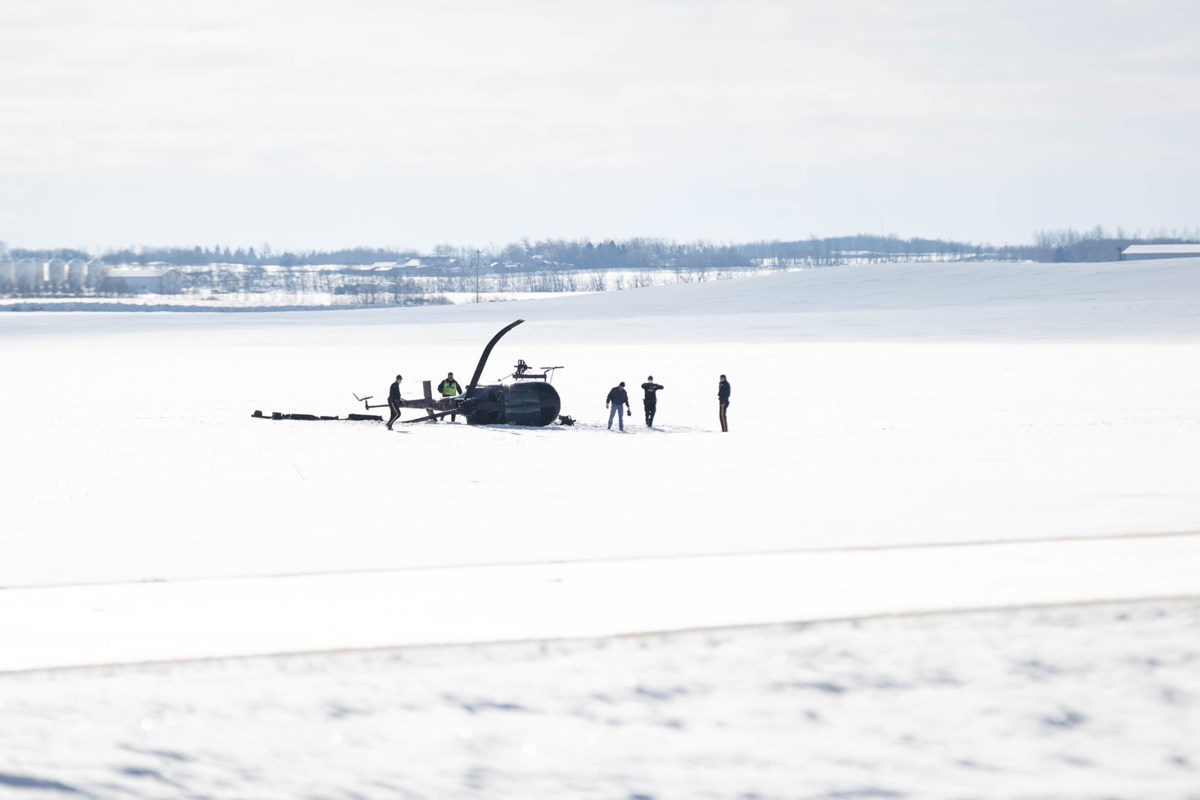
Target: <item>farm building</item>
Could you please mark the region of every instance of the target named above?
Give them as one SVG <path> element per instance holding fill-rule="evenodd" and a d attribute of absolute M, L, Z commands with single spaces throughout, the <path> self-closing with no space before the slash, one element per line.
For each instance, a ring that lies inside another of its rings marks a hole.
<path fill-rule="evenodd" d="M 66 262 L 58 258 L 52 258 L 45 263 L 45 272 L 46 280 L 52 287 L 59 287 L 65 282 L 66 276 Z"/>
<path fill-rule="evenodd" d="M 66 279 L 68 288 L 72 291 L 77 292 L 81 291 L 84 287 L 87 275 L 87 263 L 81 259 L 76 258 L 71 260 L 66 263 Z"/>
<path fill-rule="evenodd" d="M 180 281 L 179 273 L 173 269 L 146 267 L 115 267 L 108 271 L 105 277 L 107 281 L 115 282 L 119 290 L 133 293 L 170 294 L 179 293 Z"/>
<path fill-rule="evenodd" d="M 1121 251 L 1120 260 L 1144 260 L 1170 258 L 1200 257 L 1200 244 L 1136 244 L 1127 246 Z"/>
<path fill-rule="evenodd" d="M 17 261 L 14 265 L 14 279 L 18 290 L 30 291 L 39 287 L 45 282 L 45 264 L 40 260 L 27 258 Z"/>

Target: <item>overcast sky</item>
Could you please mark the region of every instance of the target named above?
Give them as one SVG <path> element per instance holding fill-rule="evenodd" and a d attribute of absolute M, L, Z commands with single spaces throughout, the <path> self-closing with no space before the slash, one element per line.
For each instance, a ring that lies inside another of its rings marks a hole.
<path fill-rule="evenodd" d="M 1200 3 L 1193 0 L 720 0 L 337 0 L 79 0 L 4 0 L 0 5 L 0 239 L 11 247 L 246 246 L 300 249 L 506 243 L 527 236 L 742 241 L 870 232 L 1002 243 L 1030 242 L 1037 229 L 1123 225 L 1127 233 L 1200 226 Z"/>

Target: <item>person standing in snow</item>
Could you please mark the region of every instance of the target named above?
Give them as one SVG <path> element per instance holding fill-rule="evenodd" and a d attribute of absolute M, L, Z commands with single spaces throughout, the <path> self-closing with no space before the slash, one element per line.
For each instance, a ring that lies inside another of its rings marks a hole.
<path fill-rule="evenodd" d="M 618 416 L 619 430 L 623 432 L 623 417 L 625 412 L 631 412 L 629 405 L 628 395 L 625 388 L 625 384 L 622 380 L 619 385 L 611 389 L 606 399 L 606 407 L 611 407 L 608 422 L 608 429 L 611 430 L 612 423 L 614 415 Z"/>
<path fill-rule="evenodd" d="M 402 376 L 398 374 L 395 380 L 389 389 L 388 403 L 391 413 L 391 417 L 386 426 L 388 430 L 393 430 L 393 425 L 400 416 L 400 409 L 403 402 L 401 398 L 400 389 L 400 384 L 402 380 Z"/>
<path fill-rule="evenodd" d="M 646 426 L 651 428 L 656 412 L 656 392 L 665 388 L 661 385 L 653 382 L 653 375 L 647 377 L 647 382 L 642 384 L 641 387 L 644 391 L 644 405 Z"/>
<path fill-rule="evenodd" d="M 462 393 L 461 387 L 454 378 L 453 373 L 449 372 L 445 380 L 440 383 L 438 389 L 443 398 L 454 397 Z M 450 416 L 451 422 L 456 421 L 456 414 L 452 413 Z"/>
<path fill-rule="evenodd" d="M 719 379 L 718 395 L 719 403 L 719 416 L 722 432 L 728 432 L 727 419 L 727 410 L 729 405 L 730 391 L 730 385 L 723 373 Z"/>

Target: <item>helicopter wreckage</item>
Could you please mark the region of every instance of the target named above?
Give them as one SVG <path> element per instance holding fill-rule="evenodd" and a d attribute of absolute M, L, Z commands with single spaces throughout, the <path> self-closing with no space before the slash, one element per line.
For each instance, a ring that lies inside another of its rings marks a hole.
<path fill-rule="evenodd" d="M 574 419 L 561 413 L 561 399 L 551 383 L 554 371 L 564 368 L 560 366 L 542 367 L 540 373 L 534 371 L 520 358 L 512 374 L 493 384 L 480 385 L 480 379 L 491 351 L 500 339 L 524 320 L 518 319 L 497 332 L 485 347 L 468 386 L 460 396 L 434 398 L 432 391 L 432 381 L 423 381 L 423 397 L 401 401 L 400 407 L 425 410 L 424 416 L 398 421 L 403 423 L 426 422 L 450 415 L 463 415 L 469 425 L 511 425 L 542 428 L 555 422 L 564 425 L 574 425 Z M 350 414 L 346 417 L 274 412 L 268 416 L 257 410 L 251 416 L 264 419 L 379 421 L 384 418 L 376 414 Z M 387 404 L 370 404 L 373 394 L 361 397 L 354 393 L 355 400 L 363 403 L 365 412 L 377 408 L 386 408 Z"/>

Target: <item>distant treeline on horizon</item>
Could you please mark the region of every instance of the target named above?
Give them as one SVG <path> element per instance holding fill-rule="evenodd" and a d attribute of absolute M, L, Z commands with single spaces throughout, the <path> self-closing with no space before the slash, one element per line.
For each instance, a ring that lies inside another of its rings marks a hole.
<path fill-rule="evenodd" d="M 802 262 L 825 266 L 865 258 L 883 260 L 943 256 L 959 260 L 995 260 L 1057 262 L 1089 262 L 1116 261 L 1122 248 L 1132 244 L 1180 244 L 1200 241 L 1200 229 L 1128 236 L 1120 229 L 1111 234 L 1099 226 L 1085 233 L 1069 229 L 1037 232 L 1033 244 L 995 246 L 946 240 L 864 234 L 801 240 L 719 244 L 701 241 L 682 243 L 664 239 L 640 238 L 594 242 L 589 239 L 523 240 L 500 247 L 479 248 L 453 245 L 435 246 L 433 255 L 467 264 L 543 267 L 552 266 L 585 269 L 720 269 L 752 266 L 768 260 L 779 263 Z M 75 249 L 32 250 L 16 248 L 6 251 L 9 258 L 95 259 L 108 264 L 161 264 L 195 266 L 224 263 L 283 267 L 329 265 L 353 266 L 406 261 L 430 255 L 416 250 L 359 247 L 327 251 L 276 252 L 271 249 L 217 247 L 144 247 L 110 250 L 98 255 Z M 0 257 L 6 250 L 0 242 Z"/>

